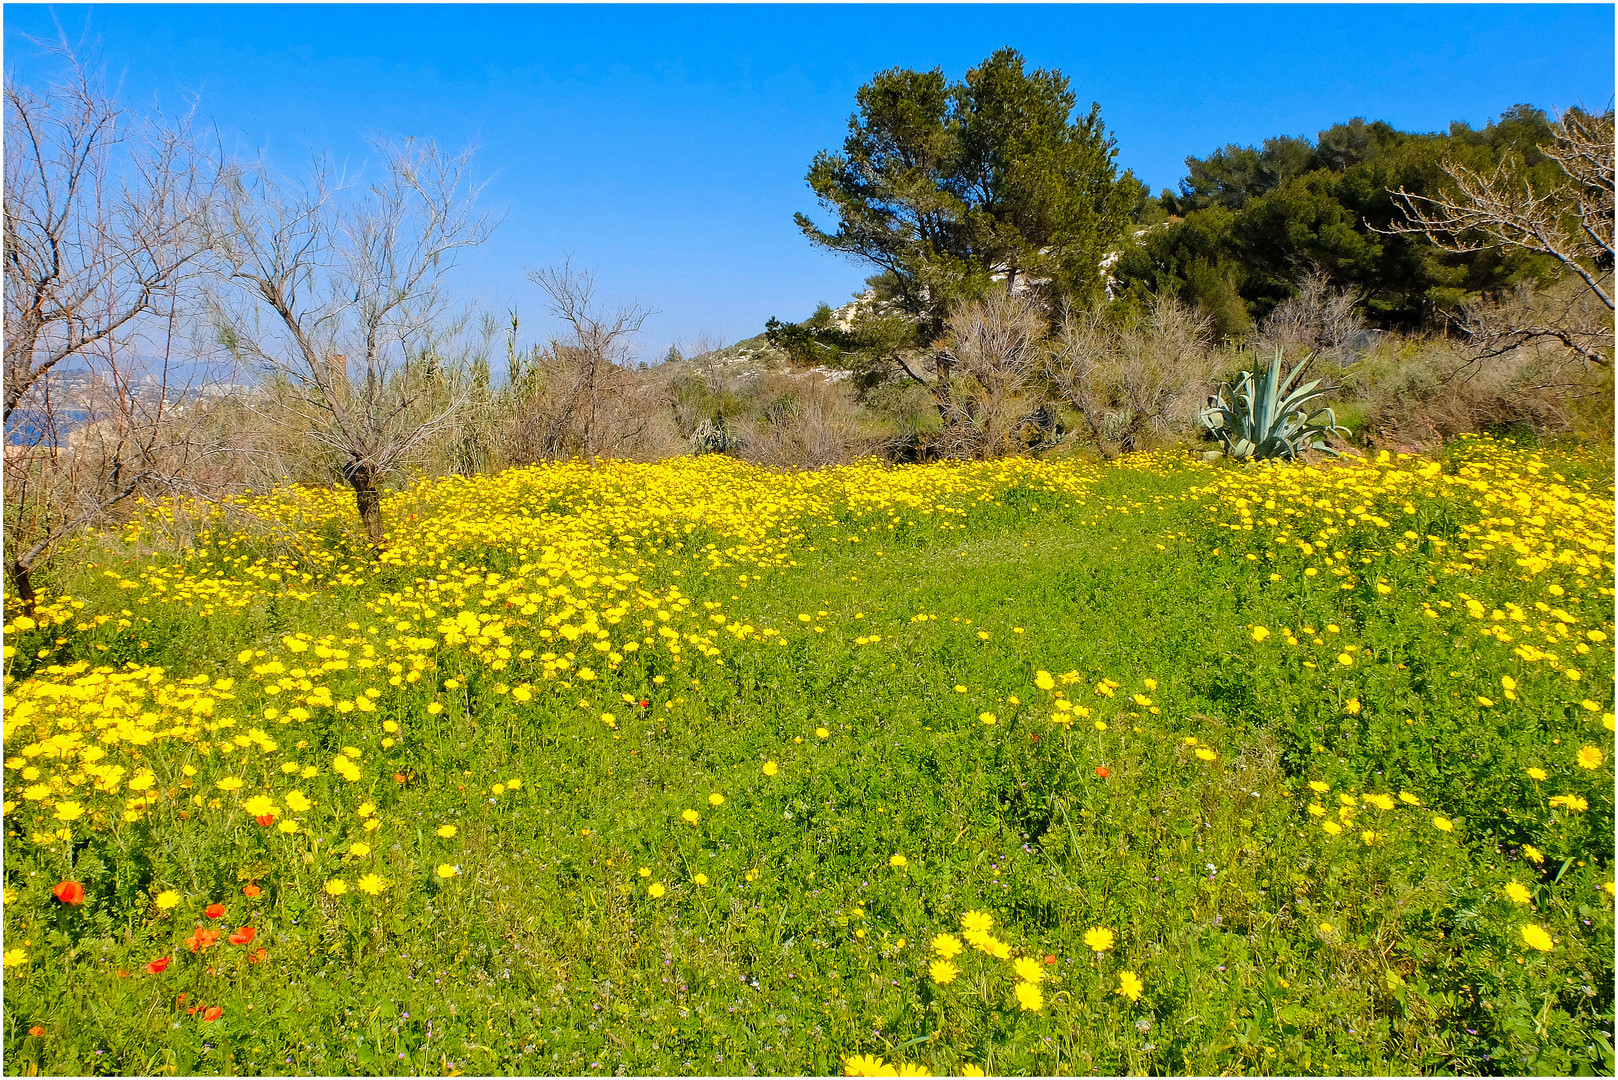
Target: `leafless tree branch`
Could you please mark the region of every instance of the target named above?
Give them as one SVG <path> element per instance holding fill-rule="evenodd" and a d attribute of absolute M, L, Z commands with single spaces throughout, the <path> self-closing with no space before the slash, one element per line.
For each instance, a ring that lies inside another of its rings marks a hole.
<path fill-rule="evenodd" d="M 39 380 L 64 361 L 80 356 L 171 304 L 208 249 L 205 224 L 226 171 L 218 154 L 210 153 L 194 129 L 194 113 L 138 119 L 121 106 L 105 87 L 104 79 L 64 43 L 51 47 L 67 69 L 62 81 L 39 92 L 8 78 L 5 83 L 4 254 L 4 370 L 3 419 L 7 421 Z"/>
<path fill-rule="evenodd" d="M 1559 165 L 1562 177 L 1553 184 L 1537 186 L 1523 173 L 1520 160 L 1510 156 L 1487 175 L 1451 162 L 1443 167 L 1458 189 L 1452 198 L 1415 196 L 1401 188 L 1392 192 L 1406 212 L 1407 222 L 1394 225 L 1389 232 L 1421 234 L 1448 252 L 1470 252 L 1499 247 L 1530 251 L 1550 256 L 1583 287 L 1582 291 L 1605 309 L 1605 316 L 1594 323 L 1504 325 L 1499 320 L 1500 304 L 1488 304 L 1462 322 L 1481 352 L 1493 355 L 1532 341 L 1559 341 L 1585 361 L 1605 366 L 1611 363 L 1612 274 L 1614 263 L 1614 116 L 1611 110 L 1599 116 L 1571 109 L 1553 126 L 1554 141 L 1540 150 Z M 1567 311 L 1587 312 L 1589 305 L 1574 304 Z M 1604 346 L 1591 346 L 1594 339 L 1604 339 Z"/>

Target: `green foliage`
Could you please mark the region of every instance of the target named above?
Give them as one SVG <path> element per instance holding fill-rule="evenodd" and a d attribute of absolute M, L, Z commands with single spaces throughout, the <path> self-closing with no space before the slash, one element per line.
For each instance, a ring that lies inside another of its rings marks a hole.
<path fill-rule="evenodd" d="M 837 216 L 836 230 L 828 234 L 801 213 L 795 219 L 807 238 L 819 246 L 868 261 L 884 271 L 885 292 L 920 322 L 919 341 L 937 336 L 952 301 L 981 295 L 995 275 L 1037 282 L 1053 296 L 1089 296 L 1101 288 L 1100 258 L 1116 243 L 1139 206 L 1144 189 L 1129 173 L 1120 178 L 1112 161 L 1116 150 L 1095 106 L 1074 120 L 1075 96 L 1060 71 L 1024 71 L 1022 56 L 1010 48 L 997 51 L 958 83 L 948 83 L 941 69 L 923 72 L 895 68 L 877 75 L 857 92 L 858 107 L 841 153 L 821 152 L 809 171 L 808 182 L 823 206 Z"/>
<path fill-rule="evenodd" d="M 1246 460 L 1293 459 L 1308 448 L 1339 456 L 1324 440 L 1325 435 L 1337 434 L 1346 437 L 1349 433 L 1338 425 L 1330 407 L 1311 414 L 1308 404 L 1324 396 L 1320 379 L 1294 386 L 1312 359 L 1308 354 L 1283 380 L 1283 353 L 1278 347 L 1262 380 L 1249 371 L 1242 371 L 1234 388 L 1223 383 L 1199 415 L 1200 422 L 1222 445 L 1228 456 Z"/>
<path fill-rule="evenodd" d="M 862 343 L 855 334 L 836 325 L 831 307 L 822 301 L 808 320 L 798 323 L 783 323 L 773 316 L 767 321 L 765 335 L 770 344 L 786 352 L 791 361 L 802 366 L 822 365 L 837 368 L 845 367 L 845 356 L 860 349 Z"/>
<path fill-rule="evenodd" d="M 1289 137 L 1271 138 L 1259 148 L 1229 145 L 1202 159 L 1187 158 L 1188 175 L 1176 193 L 1165 192 L 1161 202 L 1180 219 L 1151 231 L 1124 252 L 1112 272 L 1122 295 L 1170 292 L 1210 313 L 1221 331 L 1233 337 L 1291 295 L 1305 268 L 1326 273 L 1337 285 L 1360 293 L 1367 316 L 1380 327 L 1410 329 L 1428 324 L 1480 294 L 1501 292 L 1520 282 L 1546 283 L 1554 270 L 1546 257 L 1496 251 L 1462 254 L 1444 252 L 1420 237 L 1382 232 L 1405 218 L 1388 191 L 1401 188 L 1421 197 L 1448 194 L 1453 184 L 1440 167 L 1450 160 L 1486 173 L 1510 154 L 1520 158 L 1525 177 L 1542 185 L 1561 175 L 1536 147 L 1551 140 L 1550 124 L 1541 110 L 1518 105 L 1481 132 L 1457 123 L 1445 135 L 1402 132 L 1385 123 L 1356 119 L 1321 132 L 1315 141 Z"/>

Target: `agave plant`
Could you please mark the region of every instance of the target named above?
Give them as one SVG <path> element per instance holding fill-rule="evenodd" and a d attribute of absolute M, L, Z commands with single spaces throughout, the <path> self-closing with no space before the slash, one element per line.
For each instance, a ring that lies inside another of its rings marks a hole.
<path fill-rule="evenodd" d="M 691 437 L 694 453 L 699 455 L 712 453 L 723 454 L 732 452 L 738 447 L 739 441 L 727 428 L 722 420 L 717 424 L 705 418 L 698 424 Z"/>
<path fill-rule="evenodd" d="M 1304 449 L 1313 449 L 1339 456 L 1325 441 L 1326 435 L 1348 436 L 1347 430 L 1337 426 L 1333 410 L 1326 407 L 1311 415 L 1307 404 L 1324 396 L 1318 379 L 1299 386 L 1295 384 L 1313 357 L 1306 354 L 1302 362 L 1283 380 L 1281 376 L 1283 353 L 1277 348 L 1262 381 L 1250 371 L 1243 371 L 1233 389 L 1228 383 L 1221 386 L 1199 413 L 1199 420 L 1222 444 L 1226 454 L 1236 458 L 1259 460 L 1274 458 L 1295 459 Z"/>

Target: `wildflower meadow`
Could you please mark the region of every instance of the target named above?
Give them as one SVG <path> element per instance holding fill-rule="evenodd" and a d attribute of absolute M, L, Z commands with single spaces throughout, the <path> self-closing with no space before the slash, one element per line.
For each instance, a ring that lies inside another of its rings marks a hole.
<path fill-rule="evenodd" d="M 278 488 L 204 504 L 148 504 L 130 526 L 78 540 L 32 614 L 8 598 L 4 631 L 4 1053 L 8 1073 L 568 1074 L 1613 1073 L 1613 462 L 1476 437 L 1433 459 L 1384 452 L 1322 464 L 1210 464 L 1191 454 L 771 471 L 716 454 L 647 464 L 576 462 L 422 481 L 384 498 L 385 541 L 368 546 L 347 489 Z"/>

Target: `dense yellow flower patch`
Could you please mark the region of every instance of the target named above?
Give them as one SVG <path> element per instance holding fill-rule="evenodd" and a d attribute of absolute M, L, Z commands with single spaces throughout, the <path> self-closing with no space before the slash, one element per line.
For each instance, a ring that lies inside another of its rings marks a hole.
<path fill-rule="evenodd" d="M 305 723 L 319 710 L 376 715 L 411 694 L 429 714 L 451 706 L 470 669 L 499 676 L 495 691 L 525 703 L 544 690 L 584 688 L 649 653 L 674 666 L 693 653 L 723 665 L 722 641 L 783 640 L 782 630 L 730 615 L 717 602 L 694 603 L 675 569 L 655 588 L 643 580 L 669 551 L 689 555 L 703 573 L 744 568 L 740 583 L 794 563 L 812 529 L 828 544 L 883 543 L 904 527 L 952 530 L 969 509 L 1017 484 L 1081 502 L 1098 471 L 1085 463 L 1051 465 L 1014 460 L 969 467 L 894 468 L 872 462 L 816 473 L 774 473 L 719 456 L 661 463 L 535 466 L 481 479 L 450 477 L 418 484 L 385 500 L 391 539 L 372 561 L 327 541 L 352 515 L 351 494 L 342 489 L 291 488 L 237 498 L 206 511 L 208 523 L 188 557 L 168 565 L 154 560 L 127 578 L 105 569 L 137 606 L 176 606 L 203 616 L 273 598 L 290 606 L 406 569 L 414 580 L 397 589 L 361 593 L 366 625 L 350 621 L 345 634 L 296 631 L 240 651 L 231 674 L 177 677 L 159 668 L 48 665 L 6 690 L 5 743 L 10 765 L 27 783 L 21 799 L 7 798 L 5 813 L 37 843 L 65 839 L 70 828 L 114 829 L 141 820 L 158 801 L 181 798 L 202 760 L 245 774 L 221 790 L 245 813 L 285 796 L 281 789 L 319 775 L 319 767 L 287 753 L 285 728 Z M 62 598 L 8 624 L 7 632 L 32 629 L 38 620 L 89 632 L 114 620 L 105 613 L 74 623 L 83 602 Z M 126 544 L 172 524 L 174 509 L 154 506 L 146 523 L 125 530 Z M 377 732 L 384 751 L 409 735 L 407 721 L 386 719 Z M 282 542 L 279 555 L 251 558 L 247 550 L 267 536 Z M 332 768 L 351 783 L 362 774 L 358 752 Z M 221 796 L 192 795 L 195 806 L 215 806 Z M 127 609 L 114 627 L 133 628 Z"/>

